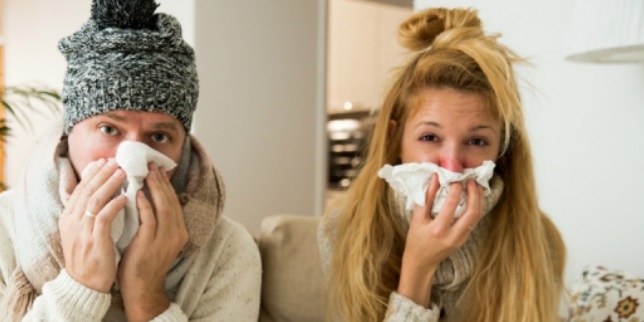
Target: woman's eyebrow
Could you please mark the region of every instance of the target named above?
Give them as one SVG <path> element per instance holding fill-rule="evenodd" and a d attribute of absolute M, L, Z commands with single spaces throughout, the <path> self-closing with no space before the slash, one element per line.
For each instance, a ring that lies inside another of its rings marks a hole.
<path fill-rule="evenodd" d="M 421 126 L 426 125 L 433 126 L 438 128 L 442 128 L 442 127 L 439 123 L 432 121 L 423 121 L 419 123 L 413 128 L 417 128 Z"/>
<path fill-rule="evenodd" d="M 478 125 L 469 129 L 469 132 L 473 132 L 479 130 L 484 130 L 486 129 L 491 131 L 495 133 L 497 132 L 494 127 L 487 125 Z"/>

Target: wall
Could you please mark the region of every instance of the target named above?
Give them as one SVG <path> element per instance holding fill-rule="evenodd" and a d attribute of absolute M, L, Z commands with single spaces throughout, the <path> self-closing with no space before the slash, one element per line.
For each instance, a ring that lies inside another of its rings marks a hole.
<path fill-rule="evenodd" d="M 202 90 L 196 120 L 196 132 L 203 140 L 224 178 L 227 188 L 226 214 L 240 221 L 256 232 L 263 217 L 276 213 L 319 214 L 322 210 L 325 183 L 324 110 L 324 61 L 325 1 L 251 1 L 221 0 L 196 2 L 196 34 L 198 65 Z"/>
<path fill-rule="evenodd" d="M 431 5 L 476 6 L 487 30 L 503 33 L 502 41 L 530 61 L 532 65 L 520 68 L 520 72 L 530 85 L 524 85 L 522 90 L 527 120 L 535 160 L 540 206 L 551 216 L 562 232 L 569 251 L 567 275 L 569 281 L 580 279 L 582 268 L 588 264 L 600 264 L 608 267 L 630 271 L 644 277 L 644 241 L 641 230 L 644 225 L 644 205 L 641 201 L 644 194 L 644 172 L 638 170 L 644 162 L 644 144 L 641 139 L 644 135 L 644 65 L 631 64 L 617 65 L 582 64 L 565 61 L 563 55 L 574 2 L 553 0 L 531 1 L 492 0 L 483 2 L 457 1 L 415 0 L 415 9 L 425 8 Z"/>

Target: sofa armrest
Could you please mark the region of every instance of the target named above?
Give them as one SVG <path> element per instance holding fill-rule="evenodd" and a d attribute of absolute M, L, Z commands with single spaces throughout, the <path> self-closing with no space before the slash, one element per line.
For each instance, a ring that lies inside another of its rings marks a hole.
<path fill-rule="evenodd" d="M 324 321 L 326 306 L 326 281 L 321 267 L 317 243 L 317 229 L 319 218 L 314 216 L 294 215 L 274 215 L 263 219 L 258 243 L 262 259 L 263 271 L 263 277 L 260 318 L 260 322 L 315 321 Z"/>

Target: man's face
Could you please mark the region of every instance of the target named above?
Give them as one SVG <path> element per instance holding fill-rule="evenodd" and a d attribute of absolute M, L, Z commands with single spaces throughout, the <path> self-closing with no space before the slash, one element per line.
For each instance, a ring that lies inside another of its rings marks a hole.
<path fill-rule="evenodd" d="M 182 124 L 174 117 L 163 113 L 136 111 L 123 111 L 119 110 L 98 115 L 84 120 L 74 125 L 68 137 L 69 149 L 69 156 L 78 178 L 88 164 L 101 158 L 114 158 L 119 144 L 123 141 L 136 141 L 144 143 L 167 156 L 177 163 L 180 161 L 182 148 L 186 133 Z M 172 175 L 174 171 L 169 171 L 168 176 Z"/>

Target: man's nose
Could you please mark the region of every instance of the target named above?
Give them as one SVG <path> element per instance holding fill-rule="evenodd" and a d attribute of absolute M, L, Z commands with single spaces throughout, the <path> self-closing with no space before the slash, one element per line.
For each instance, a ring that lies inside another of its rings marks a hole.
<path fill-rule="evenodd" d="M 145 143 L 147 144 L 144 140 L 142 133 L 134 132 L 136 131 L 131 131 L 126 135 L 124 140 L 127 141 L 133 141 Z"/>

